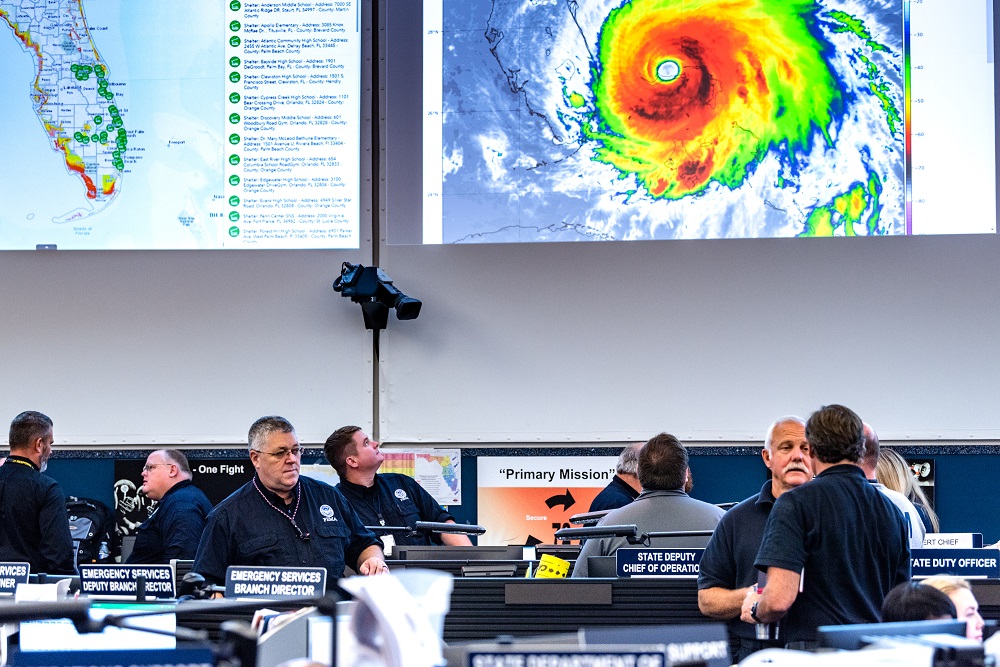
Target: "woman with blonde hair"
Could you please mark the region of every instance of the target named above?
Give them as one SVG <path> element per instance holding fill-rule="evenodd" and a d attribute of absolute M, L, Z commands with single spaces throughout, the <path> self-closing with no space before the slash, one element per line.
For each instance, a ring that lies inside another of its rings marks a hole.
<path fill-rule="evenodd" d="M 966 580 L 955 576 L 940 575 L 921 580 L 921 584 L 936 588 L 948 596 L 955 606 L 958 620 L 965 620 L 967 624 L 966 633 L 967 638 L 982 641 L 983 637 L 984 620 L 979 612 L 979 605 Z"/>
<path fill-rule="evenodd" d="M 941 532 L 938 518 L 934 510 L 930 507 L 926 496 L 916 481 L 915 477 L 908 464 L 902 456 L 891 449 L 884 447 L 879 450 L 876 471 L 877 481 L 886 487 L 903 494 L 912 502 L 921 516 L 927 533 Z"/>

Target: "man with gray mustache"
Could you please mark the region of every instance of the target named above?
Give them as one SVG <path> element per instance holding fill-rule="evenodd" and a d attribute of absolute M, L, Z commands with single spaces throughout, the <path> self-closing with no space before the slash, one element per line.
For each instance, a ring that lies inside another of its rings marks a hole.
<path fill-rule="evenodd" d="M 705 551 L 700 565 L 698 603 L 702 613 L 713 618 L 728 621 L 732 659 L 734 664 L 754 652 L 771 647 L 784 647 L 784 641 L 757 640 L 754 626 L 740 621 L 741 608 L 748 589 L 757 587 L 759 571 L 753 565 L 761 544 L 766 522 L 776 498 L 785 492 L 812 479 L 813 475 L 805 432 L 805 421 L 799 417 L 787 416 L 776 420 L 768 430 L 761 455 L 772 476 L 763 486 L 760 492 L 743 501 L 728 511 L 717 527 Z"/>

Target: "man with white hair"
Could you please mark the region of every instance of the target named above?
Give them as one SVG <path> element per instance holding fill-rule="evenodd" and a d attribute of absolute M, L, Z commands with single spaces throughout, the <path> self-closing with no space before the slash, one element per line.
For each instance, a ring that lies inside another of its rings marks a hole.
<path fill-rule="evenodd" d="M 759 492 L 730 509 L 719 523 L 707 547 L 700 564 L 698 601 L 701 612 L 713 618 L 728 621 L 732 655 L 734 664 L 754 652 L 767 648 L 785 646 L 782 640 L 757 640 L 754 626 L 740 621 L 741 608 L 748 589 L 757 587 L 759 571 L 753 565 L 762 540 L 766 522 L 775 500 L 787 491 L 811 480 L 813 475 L 805 432 L 805 421 L 799 417 L 787 416 L 776 420 L 768 430 L 761 454 L 765 465 L 771 472 L 772 478 L 765 483 Z"/>
<path fill-rule="evenodd" d="M 639 453 L 645 443 L 639 441 L 623 449 L 619 456 L 616 467 L 616 475 L 608 485 L 595 497 L 590 506 L 589 511 L 593 512 L 610 510 L 625 506 L 635 500 L 642 490 L 637 474 L 638 468 Z"/>

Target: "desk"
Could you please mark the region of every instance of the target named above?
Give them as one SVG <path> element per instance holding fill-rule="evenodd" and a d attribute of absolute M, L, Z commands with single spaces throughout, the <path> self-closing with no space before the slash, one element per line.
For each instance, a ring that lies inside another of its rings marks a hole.
<path fill-rule="evenodd" d="M 491 639 L 504 634 L 522 637 L 551 633 L 574 632 L 582 626 L 594 627 L 617 625 L 654 625 L 715 622 L 699 612 L 697 601 L 697 584 L 695 579 L 563 579 L 459 578 L 454 581 L 450 613 L 445 617 L 444 640 L 454 642 Z"/>

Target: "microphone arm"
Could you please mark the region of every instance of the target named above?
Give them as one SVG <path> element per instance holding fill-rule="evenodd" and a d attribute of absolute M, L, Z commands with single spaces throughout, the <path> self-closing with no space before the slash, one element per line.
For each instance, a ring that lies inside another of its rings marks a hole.
<path fill-rule="evenodd" d="M 484 526 L 442 522 L 434 522 L 416 521 L 414 527 L 404 526 L 364 526 L 369 530 L 376 533 L 403 533 L 409 536 L 415 536 L 424 533 L 454 533 L 470 535 L 483 535 L 486 531 Z"/>

